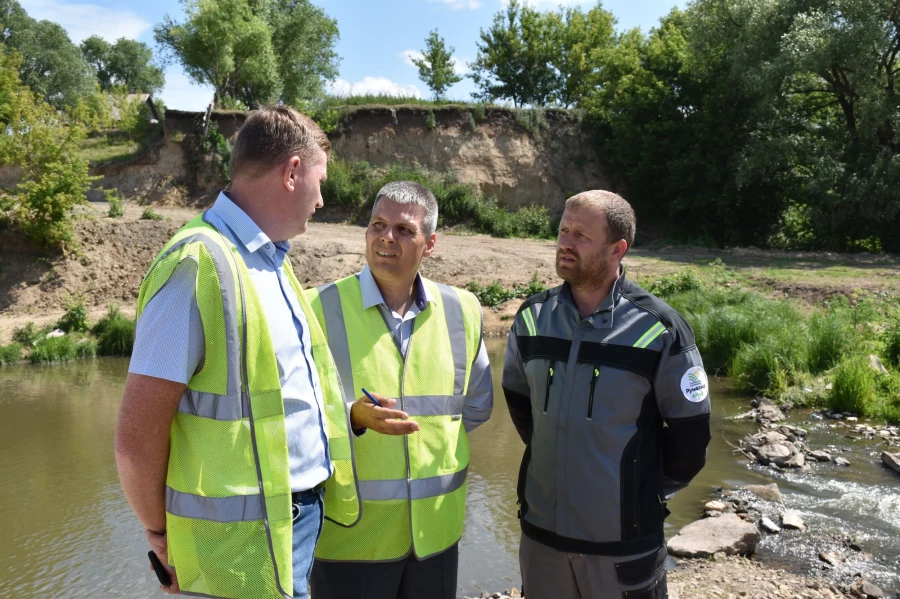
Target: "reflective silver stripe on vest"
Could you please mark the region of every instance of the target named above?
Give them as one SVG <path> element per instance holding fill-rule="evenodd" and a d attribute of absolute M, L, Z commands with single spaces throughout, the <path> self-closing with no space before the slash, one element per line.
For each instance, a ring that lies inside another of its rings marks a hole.
<path fill-rule="evenodd" d="M 453 395 L 449 396 L 441 395 L 431 395 L 427 396 L 404 396 L 404 410 L 410 416 L 432 416 L 455 415 L 461 414 L 465 399 L 465 395 Z"/>
<path fill-rule="evenodd" d="M 223 309 L 225 323 L 227 362 L 227 395 L 234 398 L 240 392 L 241 386 L 240 358 L 238 329 L 236 289 L 233 274 L 229 266 L 227 256 L 220 246 L 208 235 L 201 233 L 197 233 L 179 241 L 167 250 L 157 261 L 159 262 L 175 251 L 190 243 L 201 242 L 207 250 L 215 266 L 222 291 Z"/>
<path fill-rule="evenodd" d="M 233 496 L 221 498 L 205 497 L 192 494 L 179 492 L 167 486 L 166 491 L 166 511 L 172 515 L 188 518 L 208 520 L 221 523 L 260 520 L 264 519 L 264 513 L 262 501 L 260 495 L 238 496 Z"/>
<path fill-rule="evenodd" d="M 354 388 L 349 345 L 338 288 L 333 282 L 317 288 L 326 324 L 328 343 L 342 385 L 340 385 L 345 403 L 352 403 L 356 398 L 352 396 Z"/>
<path fill-rule="evenodd" d="M 186 389 L 178 405 L 178 412 L 189 414 L 195 416 L 222 421 L 230 421 L 241 420 L 249 411 L 248 398 L 245 392 L 241 392 L 241 402 L 237 403 L 227 396 L 202 392 Z"/>
<path fill-rule="evenodd" d="M 462 395 L 465 390 L 465 379 L 467 367 L 465 323 L 461 303 L 457 294 L 449 285 L 437 284 L 441 294 L 453 357 L 455 372 L 454 395 Z"/>
<path fill-rule="evenodd" d="M 408 482 L 404 479 L 390 480 L 379 480 L 359 481 L 359 491 L 361 500 L 407 500 L 407 487 L 410 494 L 409 499 L 414 500 L 438 496 L 450 493 L 460 488 L 465 482 L 467 475 L 467 467 L 460 471 L 446 475 L 429 478 L 412 480 Z"/>

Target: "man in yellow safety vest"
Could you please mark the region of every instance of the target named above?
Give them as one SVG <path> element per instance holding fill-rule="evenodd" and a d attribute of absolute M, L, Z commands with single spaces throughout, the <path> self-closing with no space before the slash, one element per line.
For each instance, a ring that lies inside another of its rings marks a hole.
<path fill-rule="evenodd" d="M 370 429 L 379 424 L 369 418 L 373 404 L 364 389 L 379 403 L 398 401 L 397 406 L 419 429 L 409 436 L 385 436 L 376 430 L 356 431 L 353 440 L 362 513 L 360 522 L 348 528 L 327 520 L 318 545 L 310 584 L 315 599 L 395 599 L 411 597 L 455 598 L 459 540 L 462 532 L 469 451 L 467 433 L 488 419 L 492 408 L 492 386 L 487 354 L 483 343 L 481 307 L 472 293 L 427 280 L 418 273 L 421 262 L 435 250 L 438 202 L 429 190 L 416 182 L 389 182 L 378 192 L 366 234 L 366 267 L 359 273 L 305 293 L 326 335 L 340 378 L 345 401 L 352 404 L 353 422 Z"/>

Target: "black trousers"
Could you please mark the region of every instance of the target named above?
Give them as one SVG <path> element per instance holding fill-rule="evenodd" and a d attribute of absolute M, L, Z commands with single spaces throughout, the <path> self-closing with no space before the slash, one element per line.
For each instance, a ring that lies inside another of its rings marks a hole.
<path fill-rule="evenodd" d="M 452 599 L 456 598 L 458 563 L 458 543 L 445 551 L 421 561 L 412 555 L 398 561 L 386 562 L 325 562 L 315 560 L 310 581 L 311 595 L 314 599 L 420 599 L 424 597 L 431 599 Z"/>

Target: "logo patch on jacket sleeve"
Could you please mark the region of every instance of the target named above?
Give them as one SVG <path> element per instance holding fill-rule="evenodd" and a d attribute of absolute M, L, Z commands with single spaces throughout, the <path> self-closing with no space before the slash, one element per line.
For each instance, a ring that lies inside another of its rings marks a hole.
<path fill-rule="evenodd" d="M 692 402 L 700 402 L 704 400 L 708 397 L 708 379 L 707 375 L 702 367 L 690 367 L 681 378 L 681 390 L 686 399 Z"/>

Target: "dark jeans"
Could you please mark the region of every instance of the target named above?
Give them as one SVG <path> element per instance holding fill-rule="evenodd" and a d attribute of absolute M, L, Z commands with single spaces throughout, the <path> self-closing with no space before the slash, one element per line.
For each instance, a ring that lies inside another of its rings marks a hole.
<path fill-rule="evenodd" d="M 424 597 L 430 599 L 452 599 L 456 598 L 458 562 L 458 543 L 445 551 L 421 561 L 412 555 L 398 561 L 386 562 L 331 562 L 315 561 L 310 582 L 312 595 L 316 599 L 420 599 Z"/>

